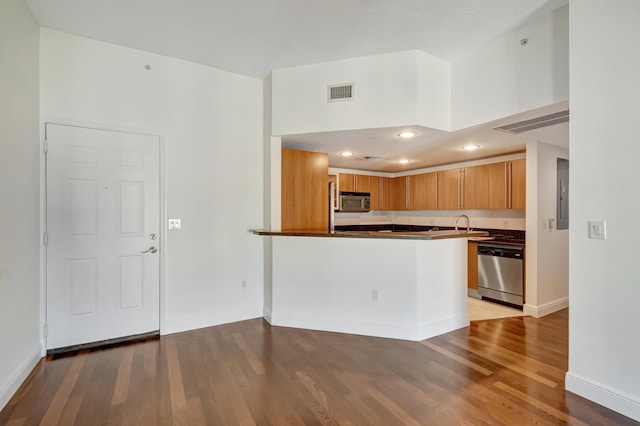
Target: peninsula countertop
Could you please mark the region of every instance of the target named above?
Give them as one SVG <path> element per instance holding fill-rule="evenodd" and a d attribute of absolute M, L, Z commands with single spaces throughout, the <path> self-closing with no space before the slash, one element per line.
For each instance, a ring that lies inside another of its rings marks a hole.
<path fill-rule="evenodd" d="M 412 231 L 403 232 L 393 231 L 335 231 L 331 232 L 319 230 L 298 230 L 280 231 L 258 230 L 252 230 L 253 234 L 265 236 L 285 236 L 318 237 L 341 238 L 359 238 L 382 239 L 424 240 L 435 240 L 455 238 L 471 238 L 486 237 L 490 234 L 486 231 L 462 230 Z"/>

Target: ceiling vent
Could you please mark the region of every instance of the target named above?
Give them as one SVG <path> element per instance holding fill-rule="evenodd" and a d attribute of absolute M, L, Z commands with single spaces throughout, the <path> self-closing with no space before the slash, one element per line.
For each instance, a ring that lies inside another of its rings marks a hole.
<path fill-rule="evenodd" d="M 353 100 L 354 88 L 354 83 L 346 83 L 344 84 L 337 84 L 328 86 L 328 102 L 335 102 Z"/>
<path fill-rule="evenodd" d="M 570 121 L 569 120 L 569 110 L 565 110 L 559 112 L 535 118 L 493 128 L 496 130 L 502 131 L 514 134 L 517 134 L 529 131 L 554 125 Z"/>
<path fill-rule="evenodd" d="M 364 156 L 359 158 L 362 160 L 369 161 L 385 160 L 383 159 L 385 158 L 378 156 Z"/>

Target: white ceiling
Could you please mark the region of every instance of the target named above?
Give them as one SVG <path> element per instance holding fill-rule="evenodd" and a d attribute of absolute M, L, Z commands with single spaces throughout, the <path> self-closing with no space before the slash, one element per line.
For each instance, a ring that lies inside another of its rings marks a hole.
<path fill-rule="evenodd" d="M 524 151 L 527 142 L 541 142 L 569 149 L 569 123 L 563 123 L 518 134 L 511 134 L 493 128 L 569 109 L 568 101 L 557 104 L 519 114 L 455 132 L 448 132 L 417 126 L 342 131 L 283 136 L 283 147 L 328 153 L 330 167 L 383 172 L 399 172 L 475 160 Z M 417 133 L 416 138 L 404 139 L 398 136 L 404 130 L 411 130 Z M 479 145 L 476 151 L 466 151 L 461 148 L 466 145 Z M 353 152 L 353 157 L 345 158 L 339 154 L 345 151 Z M 374 160 L 363 160 L 364 156 L 381 157 Z M 402 158 L 411 161 L 406 164 L 398 163 Z"/>
<path fill-rule="evenodd" d="M 224 70 L 261 79 L 273 69 L 364 56 L 417 49 L 450 61 L 504 33 L 566 4 L 567 0 L 218 0 L 25 0 L 41 26 L 102 41 L 182 59 Z M 491 129 L 496 126 L 567 108 L 566 105 L 550 111 L 536 111 L 453 133 L 414 127 L 419 136 L 410 140 L 398 140 L 399 128 L 349 131 L 287 136 L 283 141 L 285 146 L 330 153 L 330 166 L 365 170 L 395 172 L 464 161 L 524 150 L 525 142 L 532 140 L 568 147 L 568 124 L 562 124 L 516 136 Z M 461 151 L 460 147 L 468 143 L 480 144 L 482 149 L 472 152 Z M 336 154 L 346 149 L 357 154 L 349 160 Z M 378 161 L 366 161 L 359 159 L 366 155 L 383 157 Z M 404 166 L 396 161 L 403 157 L 412 161 Z"/>
<path fill-rule="evenodd" d="M 245 75 L 261 78 L 274 69 L 355 57 L 417 49 L 447 60 L 452 59 L 526 22 L 565 4 L 569 0 L 26 0 L 35 17 L 42 26 L 111 43 L 178 58 Z"/>

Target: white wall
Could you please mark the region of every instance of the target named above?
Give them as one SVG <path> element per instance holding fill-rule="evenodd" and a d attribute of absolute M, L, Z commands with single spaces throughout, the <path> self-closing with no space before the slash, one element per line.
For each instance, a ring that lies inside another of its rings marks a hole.
<path fill-rule="evenodd" d="M 638 325 L 638 304 L 640 300 L 640 269 L 638 265 L 638 219 L 640 215 L 640 175 L 637 170 L 640 147 L 638 140 L 638 113 L 640 109 L 640 85 L 637 80 L 640 63 L 636 43 L 640 38 L 640 3 L 636 0 L 617 0 L 604 2 L 597 0 L 571 2 L 571 126 L 570 144 L 571 156 L 570 179 L 571 188 L 570 205 L 570 275 L 569 370 L 566 380 L 567 389 L 600 403 L 640 421 L 640 329 Z M 587 221 L 604 220 L 607 226 L 607 240 L 588 240 Z"/>
<path fill-rule="evenodd" d="M 568 159 L 570 154 L 565 149 L 543 143 L 536 142 L 527 144 L 527 176 L 526 241 L 526 292 L 524 314 L 540 317 L 564 308 L 568 307 L 569 259 L 569 230 L 557 230 L 556 225 L 557 158 Z M 549 219 L 554 219 L 554 224 L 549 228 Z"/>
<path fill-rule="evenodd" d="M 271 321 L 275 325 L 413 340 L 421 340 L 467 326 L 469 322 L 467 306 L 467 240 L 463 238 L 436 240 L 409 240 L 352 238 L 287 237 L 277 236 L 273 238 L 273 309 Z M 379 300 L 372 301 L 372 292 L 378 290 Z"/>
<path fill-rule="evenodd" d="M 452 129 L 457 130 L 559 102 L 569 99 L 568 34 L 568 5 L 538 20 L 508 33 L 452 62 Z M 520 40 L 527 37 L 528 43 L 522 47 Z"/>
<path fill-rule="evenodd" d="M 263 228 L 263 92 L 262 81 L 217 70 L 196 64 L 91 40 L 47 29 L 41 29 L 41 112 L 43 116 L 60 117 L 67 120 L 159 132 L 163 135 L 164 160 L 165 218 L 182 218 L 182 231 L 164 231 L 164 316 L 163 333 L 178 331 L 261 316 L 263 299 L 263 241 L 247 231 L 252 228 Z M 248 288 L 242 289 L 240 283 L 243 278 L 248 279 Z"/>
<path fill-rule="evenodd" d="M 450 68 L 447 62 L 416 50 L 288 68 L 272 71 L 273 95 L 273 135 L 281 135 L 340 130 L 418 125 L 445 130 L 450 128 Z M 327 102 L 327 85 L 354 82 L 354 100 L 339 102 Z"/>
<path fill-rule="evenodd" d="M 39 28 L 23 0 L 5 0 L 0 3 L 0 91 L 2 99 L 0 103 L 0 358 L 0 410 L 4 406 L 26 377 L 40 357 L 40 304 L 39 294 L 40 226 L 39 193 L 40 175 L 39 170 L 40 148 L 38 116 L 39 100 L 38 66 Z"/>

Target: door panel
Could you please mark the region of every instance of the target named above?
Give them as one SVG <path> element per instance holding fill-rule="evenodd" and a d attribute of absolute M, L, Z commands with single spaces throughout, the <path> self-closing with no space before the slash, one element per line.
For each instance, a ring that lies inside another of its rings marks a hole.
<path fill-rule="evenodd" d="M 47 190 L 47 322 L 48 326 L 47 349 L 57 348 L 155 331 L 159 329 L 159 253 L 155 252 L 140 253 L 153 245 L 157 249 L 160 221 L 159 184 L 159 140 L 156 136 L 47 124 L 46 128 L 48 145 L 46 182 Z"/>

